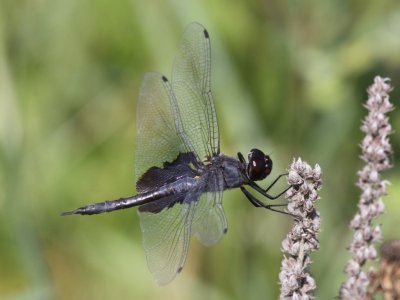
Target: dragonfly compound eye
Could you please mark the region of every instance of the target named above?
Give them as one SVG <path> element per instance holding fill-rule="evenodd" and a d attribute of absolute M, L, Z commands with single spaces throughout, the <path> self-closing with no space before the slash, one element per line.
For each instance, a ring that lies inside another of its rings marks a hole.
<path fill-rule="evenodd" d="M 247 174 L 250 180 L 255 181 L 262 180 L 268 176 L 271 173 L 273 164 L 272 161 L 268 155 L 266 155 L 261 151 L 257 149 L 252 149 L 249 154 L 248 157 Z"/>

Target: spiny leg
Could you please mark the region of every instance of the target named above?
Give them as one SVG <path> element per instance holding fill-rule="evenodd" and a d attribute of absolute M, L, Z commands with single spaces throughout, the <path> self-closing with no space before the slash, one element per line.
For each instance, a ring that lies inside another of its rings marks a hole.
<path fill-rule="evenodd" d="M 294 187 L 291 185 L 286 188 L 281 192 L 277 195 L 273 196 L 267 193 L 267 192 L 272 186 L 276 184 L 277 180 L 287 174 L 281 174 L 273 183 L 265 190 L 256 183 L 257 182 L 251 181 L 248 183 L 250 187 L 251 187 L 262 195 L 266 197 L 271 200 L 274 200 L 280 197 L 285 193 L 291 188 Z"/>
<path fill-rule="evenodd" d="M 238 152 L 237 154 L 240 162 L 245 163 L 246 163 L 246 161 L 244 157 L 241 152 Z"/>
<path fill-rule="evenodd" d="M 242 186 L 240 188 L 241 190 L 250 202 L 256 207 L 262 207 L 267 209 L 273 211 L 284 214 L 288 215 L 293 216 L 293 215 L 284 211 L 279 210 L 274 208 L 275 207 L 280 207 L 287 206 L 287 204 L 277 204 L 267 205 L 265 204 L 254 196 Z"/>
<path fill-rule="evenodd" d="M 265 190 L 266 194 L 279 180 L 281 178 L 284 176 L 286 176 L 289 174 L 287 173 L 282 173 L 284 174 L 280 174 Z"/>

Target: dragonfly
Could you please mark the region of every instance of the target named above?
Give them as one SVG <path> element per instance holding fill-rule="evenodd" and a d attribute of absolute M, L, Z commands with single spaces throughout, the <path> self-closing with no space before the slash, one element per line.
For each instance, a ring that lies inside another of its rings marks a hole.
<path fill-rule="evenodd" d="M 265 179 L 271 172 L 273 165 L 271 158 L 258 149 L 251 149 L 247 161 L 239 151 L 237 159 L 220 153 L 220 141 L 218 121 L 211 91 L 211 61 L 210 38 L 208 31 L 198 23 L 191 23 L 185 31 L 173 65 L 172 80 L 159 73 L 147 73 L 142 81 L 137 107 L 137 146 L 135 158 L 136 195 L 92 204 L 62 213 L 62 215 L 93 215 L 137 206 L 145 252 L 149 269 L 160 285 L 170 283 L 183 268 L 187 257 L 191 237 L 195 236 L 204 246 L 215 245 L 227 233 L 228 227 L 222 204 L 223 190 L 239 188 L 254 206 L 285 213 L 275 207 L 286 204 L 265 204 L 259 197 L 275 200 L 285 193 L 290 186 L 276 196 L 269 195 L 269 191 L 284 174 L 279 175 L 265 190 L 255 182 Z M 252 194 L 247 188 L 253 189 Z"/>

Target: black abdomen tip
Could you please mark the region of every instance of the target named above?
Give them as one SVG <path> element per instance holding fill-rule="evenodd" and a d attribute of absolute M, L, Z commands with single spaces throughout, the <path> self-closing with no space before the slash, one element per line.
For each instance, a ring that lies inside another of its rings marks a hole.
<path fill-rule="evenodd" d="M 207 38 L 208 40 L 209 36 L 208 32 L 205 28 L 204 30 L 204 34 L 205 38 Z"/>
<path fill-rule="evenodd" d="M 62 216 L 66 216 L 76 214 L 78 214 L 76 210 L 71 211 L 63 212 L 59 215 Z"/>
<path fill-rule="evenodd" d="M 164 76 L 161 77 L 164 82 L 168 82 L 168 79 Z"/>

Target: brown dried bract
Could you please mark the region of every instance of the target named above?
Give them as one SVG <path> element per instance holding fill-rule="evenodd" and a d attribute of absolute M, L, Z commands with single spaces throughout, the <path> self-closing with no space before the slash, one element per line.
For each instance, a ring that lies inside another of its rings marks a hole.
<path fill-rule="evenodd" d="M 395 300 L 400 299 L 400 240 L 394 240 L 386 242 L 382 245 L 381 252 L 382 257 L 380 263 L 379 270 L 374 272 L 370 274 L 370 280 L 369 295 L 371 298 L 375 295 L 382 293 L 385 300 Z"/>

